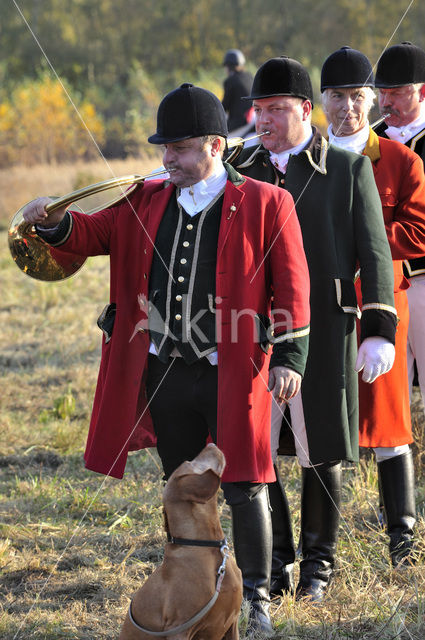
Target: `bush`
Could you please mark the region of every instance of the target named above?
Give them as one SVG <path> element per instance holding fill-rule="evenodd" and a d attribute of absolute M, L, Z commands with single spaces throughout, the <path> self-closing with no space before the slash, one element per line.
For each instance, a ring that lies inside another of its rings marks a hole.
<path fill-rule="evenodd" d="M 72 97 L 73 105 L 61 83 L 44 73 L 38 80 L 28 80 L 14 89 L 9 100 L 4 100 L 0 105 L 0 166 L 8 166 L 19 163 L 29 165 L 62 162 L 76 158 L 89 159 L 99 156 L 97 146 L 104 143 L 104 126 L 93 105 L 85 100 Z"/>

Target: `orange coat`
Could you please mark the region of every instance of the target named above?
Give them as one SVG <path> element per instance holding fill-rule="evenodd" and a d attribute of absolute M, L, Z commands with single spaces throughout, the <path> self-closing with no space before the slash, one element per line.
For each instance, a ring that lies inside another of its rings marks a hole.
<path fill-rule="evenodd" d="M 385 225 L 393 259 L 394 273 L 394 296 L 399 322 L 397 327 L 395 347 L 396 355 L 394 365 L 390 372 L 381 376 L 372 384 L 365 384 L 359 375 L 360 430 L 359 445 L 365 447 L 393 447 L 413 442 L 411 425 L 406 353 L 409 312 L 406 291 L 410 285 L 403 274 L 402 260 L 422 256 L 425 252 L 425 178 L 423 164 L 419 156 L 401 143 L 378 137 L 372 129 L 364 153 L 371 159 L 376 183 L 382 204 Z M 360 287 L 357 286 L 358 300 Z"/>

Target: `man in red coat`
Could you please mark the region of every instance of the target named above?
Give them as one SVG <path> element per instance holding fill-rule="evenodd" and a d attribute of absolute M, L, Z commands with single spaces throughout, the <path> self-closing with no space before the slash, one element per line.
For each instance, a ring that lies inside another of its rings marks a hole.
<path fill-rule="evenodd" d="M 400 142 L 416 152 L 425 164 L 425 50 L 409 42 L 402 42 L 385 50 L 379 59 L 376 72 L 375 85 L 379 90 L 379 106 L 381 114 L 385 116 L 384 121 L 377 124 L 375 130 L 379 136 Z M 425 407 L 425 255 L 404 261 L 403 271 L 410 284 L 407 293 L 409 308 L 409 322 L 407 352 L 408 373 L 410 392 L 412 388 L 416 366 L 423 403 Z"/>
<path fill-rule="evenodd" d="M 275 479 L 270 450 L 270 390 L 279 404 L 297 394 L 304 371 L 308 347 L 309 321 L 309 277 L 298 220 L 291 195 L 284 191 L 242 176 L 221 161 L 228 129 L 222 103 L 212 93 L 186 83 L 163 98 L 158 110 L 157 133 L 149 138 L 151 143 L 164 145 L 164 165 L 170 173 L 170 181 L 147 181 L 116 205 L 89 216 L 61 209 L 47 217 L 44 207 L 50 200 L 42 197 L 29 205 L 24 216 L 52 246 L 85 256 L 109 253 L 111 264 L 110 304 L 99 319 L 104 335 L 101 364 L 85 456 L 87 468 L 122 478 L 128 450 L 157 444 L 166 479 L 182 461 L 195 457 L 211 437 L 224 452 L 227 464 L 223 477 L 223 491 L 232 511 L 235 554 L 243 576 L 245 597 L 250 601 L 250 621 L 253 627 L 268 633 L 272 631 L 268 609 L 271 559 L 271 522 L 266 483 Z M 266 352 L 272 342 L 272 356 Z"/>
<path fill-rule="evenodd" d="M 373 448 L 377 458 L 379 478 L 390 541 L 390 555 L 394 566 L 411 561 L 412 540 L 415 521 L 414 471 L 412 455 L 409 445 L 413 440 L 411 427 L 406 352 L 409 313 L 406 291 L 409 285 L 403 274 L 402 261 L 423 255 L 425 251 L 425 179 L 422 161 L 415 153 L 400 143 L 381 138 L 369 127 L 368 115 L 374 101 L 372 68 L 368 59 L 360 52 L 344 46 L 329 56 L 323 65 L 321 80 L 322 102 L 330 125 L 328 130 L 330 143 L 367 156 L 371 159 L 376 182 L 382 203 L 384 220 L 393 260 L 395 288 L 394 296 L 398 319 L 395 347 L 396 354 L 393 368 L 370 386 L 361 381 L 359 385 L 360 407 L 360 446 Z"/>

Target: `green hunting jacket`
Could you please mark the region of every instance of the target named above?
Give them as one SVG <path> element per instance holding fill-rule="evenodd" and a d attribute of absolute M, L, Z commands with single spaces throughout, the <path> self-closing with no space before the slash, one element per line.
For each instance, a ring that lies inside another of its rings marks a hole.
<path fill-rule="evenodd" d="M 308 146 L 297 155 L 290 156 L 285 175 L 281 174 L 270 161 L 269 152 L 261 146 L 244 149 L 232 160 L 232 165 L 242 174 L 286 188 L 293 196 L 303 236 L 304 247 L 309 267 L 311 283 L 311 328 L 309 354 L 302 386 L 302 395 L 310 458 L 313 464 L 336 460 L 358 461 L 358 398 L 357 375 L 354 368 L 357 353 L 356 320 L 361 315 L 361 339 L 371 336 L 382 335 L 394 343 L 396 320 L 393 293 L 393 266 L 383 220 L 382 208 L 369 158 L 334 147 L 319 133 L 313 129 L 314 135 Z M 354 284 L 356 273 L 360 267 L 362 276 L 362 314 L 358 309 Z M 283 448 L 279 453 L 291 453 L 293 449 Z"/>

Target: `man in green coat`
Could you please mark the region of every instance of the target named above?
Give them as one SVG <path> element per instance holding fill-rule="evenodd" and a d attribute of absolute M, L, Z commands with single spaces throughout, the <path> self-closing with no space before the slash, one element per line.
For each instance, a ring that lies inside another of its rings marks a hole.
<path fill-rule="evenodd" d="M 369 383 L 391 368 L 394 358 L 396 315 L 394 307 L 392 262 L 383 222 L 381 205 L 369 159 L 331 146 L 311 125 L 312 91 L 309 75 L 301 63 L 286 57 L 270 59 L 257 70 L 249 100 L 253 100 L 257 133 L 262 134 L 262 145 L 243 150 L 231 161 L 240 173 L 283 187 L 292 194 L 301 227 L 311 280 L 311 322 L 310 345 L 306 371 L 298 401 L 288 401 L 291 429 L 287 428 L 288 420 L 276 403 L 272 415 L 272 453 L 289 453 L 296 453 L 302 468 L 301 530 L 302 558 L 297 596 L 320 601 L 333 573 L 338 533 L 342 460 L 358 461 L 358 405 L 357 372 L 363 370 L 362 378 Z M 273 522 L 272 596 L 293 589 L 293 564 L 295 556 L 289 512 L 283 486 L 279 478 L 269 485 Z M 358 310 L 354 285 L 356 270 L 360 267 L 362 275 L 362 310 Z M 357 349 L 356 320 L 361 315 L 361 346 Z"/>

